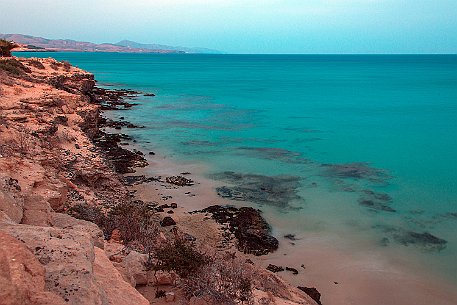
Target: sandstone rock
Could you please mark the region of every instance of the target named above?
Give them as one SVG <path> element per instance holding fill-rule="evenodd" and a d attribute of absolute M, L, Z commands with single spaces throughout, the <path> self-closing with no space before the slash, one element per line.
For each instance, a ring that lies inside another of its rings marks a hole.
<path fill-rule="evenodd" d="M 145 265 L 147 261 L 147 255 L 139 253 L 135 251 L 131 251 L 125 258 L 123 262 L 123 266 L 127 269 L 127 272 L 131 274 L 135 281 L 135 285 L 147 285 L 148 281 L 147 271 Z"/>
<path fill-rule="evenodd" d="M 51 213 L 51 226 L 64 229 L 73 229 L 77 231 L 84 232 L 88 233 L 91 237 L 93 244 L 97 247 L 104 249 L 104 239 L 103 233 L 99 227 L 94 223 L 83 220 L 77 219 L 66 214 L 56 213 Z"/>
<path fill-rule="evenodd" d="M 120 230 L 116 229 L 114 229 L 111 234 L 111 236 L 110 241 L 118 243 L 122 243 L 122 240 Z"/>
<path fill-rule="evenodd" d="M 168 272 L 158 271 L 154 276 L 152 271 L 151 273 L 150 271 L 150 278 L 154 278 L 154 285 L 159 286 L 163 286 L 172 285 L 174 281 L 174 277 L 169 273 Z"/>
<path fill-rule="evenodd" d="M 57 305 L 61 305 L 65 304 L 64 300 L 55 294 L 45 290 L 45 279 L 44 281 L 45 270 L 32 253 L 24 244 L 6 233 L 0 232 L 0 303 L 3 305 L 42 305 L 48 304 Z"/>
<path fill-rule="evenodd" d="M 138 305 L 149 305 L 149 302 L 137 291 L 133 287 L 123 280 L 121 275 L 111 263 L 103 250 L 95 248 L 95 253 L 94 272 L 97 283 L 103 292 L 104 298 L 107 302 L 103 304 L 122 305 L 129 305 L 133 304 Z M 88 302 L 83 304 L 89 304 Z"/>
<path fill-rule="evenodd" d="M 17 198 L 12 197 L 11 195 L 7 193 L 0 190 L 0 211 L 2 211 L 13 221 L 17 223 L 20 223 L 23 217 L 23 202 L 22 202 Z"/>
<path fill-rule="evenodd" d="M 165 296 L 166 303 L 167 302 L 173 302 L 175 299 L 175 294 L 172 292 L 167 292 Z"/>
<path fill-rule="evenodd" d="M 0 226 L 0 230 L 5 232 L 24 242 L 28 249 L 32 251 L 37 259 L 45 267 L 45 285 L 46 289 L 60 296 L 69 304 L 102 304 L 102 297 L 94 279 L 92 265 L 94 258 L 94 248 L 89 234 L 72 230 L 24 225 L 11 225 L 2 223 Z"/>
<path fill-rule="evenodd" d="M 50 214 L 52 210 L 48 202 L 47 202 L 40 196 L 26 196 L 25 199 L 23 217 L 21 223 L 29 225 L 42 226 L 50 226 Z"/>

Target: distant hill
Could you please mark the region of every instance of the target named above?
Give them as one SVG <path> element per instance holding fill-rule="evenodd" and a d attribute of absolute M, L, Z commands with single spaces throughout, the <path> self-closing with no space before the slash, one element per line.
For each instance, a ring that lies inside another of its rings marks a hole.
<path fill-rule="evenodd" d="M 132 53 L 215 53 L 215 51 L 205 49 L 176 47 L 151 44 L 142 44 L 125 40 L 116 44 L 108 43 L 97 44 L 89 42 L 83 42 L 66 39 L 49 39 L 27 35 L 17 34 L 0 34 L 0 39 L 12 41 L 20 45 L 21 46 L 14 51 L 51 51 L 84 52 L 109 52 Z"/>
<path fill-rule="evenodd" d="M 171 50 L 179 52 L 190 53 L 198 53 L 215 54 L 219 54 L 223 53 L 221 51 L 204 48 L 197 48 L 181 47 L 177 47 L 165 45 L 157 44 L 148 44 L 138 43 L 133 41 L 127 40 L 123 40 L 119 42 L 114 45 L 136 49 L 135 48 L 141 49 L 156 50 L 166 49 L 164 50 Z"/>

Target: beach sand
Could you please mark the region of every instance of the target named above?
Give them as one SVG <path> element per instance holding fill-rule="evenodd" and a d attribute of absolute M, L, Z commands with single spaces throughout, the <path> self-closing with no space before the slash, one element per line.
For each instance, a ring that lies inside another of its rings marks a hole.
<path fill-rule="evenodd" d="M 275 221 L 274 216 L 267 213 L 266 217 L 280 243 L 279 249 L 274 253 L 264 256 L 258 256 L 243 254 L 247 259 L 251 259 L 256 265 L 266 268 L 270 264 L 298 269 L 299 273 L 295 275 L 288 270 L 277 274 L 293 286 L 316 287 L 321 294 L 322 304 L 343 305 L 439 305 L 455 305 L 457 301 L 457 290 L 449 283 L 435 275 L 419 262 L 412 262 L 411 258 L 405 257 L 400 253 L 392 253 L 388 256 L 377 251 L 375 245 L 365 244 L 343 245 L 337 237 L 326 240 L 318 233 L 304 233 L 296 235 L 293 241 L 283 237 L 289 233 L 281 228 L 281 222 Z M 176 202 L 178 207 L 171 216 L 175 219 L 182 230 L 194 236 L 203 243 L 217 246 L 221 235 L 220 226 L 212 220 L 199 214 L 189 214 L 189 212 L 201 209 L 213 204 L 244 206 L 248 203 L 227 200 L 218 196 L 215 189 L 221 183 L 202 176 L 206 170 L 203 164 L 179 163 L 159 154 L 147 157 L 150 164 L 147 168 L 137 169 L 137 174 L 143 174 L 147 176 L 171 176 L 186 172 L 191 172 L 185 176 L 197 182 L 195 186 L 174 187 L 156 182 L 134 186 L 138 197 L 145 201 L 154 201 L 162 204 Z M 229 249 L 235 251 L 236 247 L 232 245 Z M 361 252 L 356 249 L 371 249 Z M 140 145 L 134 148 L 141 149 Z"/>

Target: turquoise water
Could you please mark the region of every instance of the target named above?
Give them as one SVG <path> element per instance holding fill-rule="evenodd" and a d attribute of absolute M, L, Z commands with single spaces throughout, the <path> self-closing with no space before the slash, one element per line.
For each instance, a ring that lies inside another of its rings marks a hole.
<path fill-rule="evenodd" d="M 256 200 L 271 218 L 286 219 L 289 231 L 300 232 L 311 231 L 338 237 L 350 243 L 353 238 L 364 240 L 382 249 L 394 249 L 423 260 L 434 270 L 457 283 L 457 76 L 457 56 L 395 56 L 331 55 L 327 56 L 251 55 L 177 55 L 77 53 L 37 53 L 32 56 L 51 56 L 71 63 L 94 73 L 99 83 L 156 93 L 157 97 L 141 97 L 136 101 L 142 105 L 117 115 L 148 128 L 130 131 L 146 149 L 166 152 L 177 160 L 201 162 L 209 166 L 207 176 L 222 180 L 230 186 L 240 181 L 254 187 L 276 183 L 282 186 L 279 196 L 288 200 L 272 200 L 266 204 Z M 255 175 L 234 179 L 220 173 L 225 171 Z M 282 179 L 276 175 L 288 175 L 290 179 Z"/>

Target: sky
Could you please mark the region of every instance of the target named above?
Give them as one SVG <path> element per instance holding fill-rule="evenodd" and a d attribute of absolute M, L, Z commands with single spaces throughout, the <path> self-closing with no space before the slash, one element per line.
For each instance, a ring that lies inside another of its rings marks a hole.
<path fill-rule="evenodd" d="M 326 53 L 457 53 L 457 0 L 244 0 L 0 0 L 0 33 L 18 33 L 54 39 L 63 38 L 100 43 L 105 42 L 114 43 L 124 39 L 145 43 L 156 43 L 178 46 L 211 48 L 229 53 L 294 53 L 317 54 Z"/>

